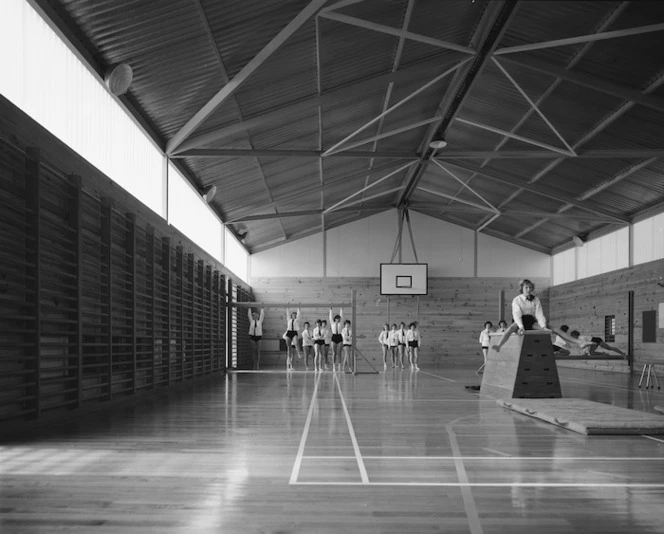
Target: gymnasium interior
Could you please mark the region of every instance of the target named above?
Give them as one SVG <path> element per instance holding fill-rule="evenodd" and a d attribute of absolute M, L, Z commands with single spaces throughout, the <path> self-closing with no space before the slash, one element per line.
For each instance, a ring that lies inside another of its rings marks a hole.
<path fill-rule="evenodd" d="M 0 532 L 13 533 L 500 533 L 660 533 L 664 531 L 664 394 L 664 120 L 664 1 L 389 0 L 1 0 L 0 10 Z M 303 354 L 302 331 L 338 314 L 348 321 L 348 368 L 313 370 Z M 497 350 L 502 333 L 492 331 L 485 361 L 478 338 L 487 321 L 513 323 L 513 304 L 526 278 L 533 286 L 548 329 L 516 332 Z M 384 323 L 419 331 L 418 362 L 404 364 L 377 340 Z M 564 324 L 589 341 L 558 352 L 556 332 Z M 290 313 L 299 311 L 296 345 L 289 348 Z M 264 311 L 259 331 L 249 314 Z"/>

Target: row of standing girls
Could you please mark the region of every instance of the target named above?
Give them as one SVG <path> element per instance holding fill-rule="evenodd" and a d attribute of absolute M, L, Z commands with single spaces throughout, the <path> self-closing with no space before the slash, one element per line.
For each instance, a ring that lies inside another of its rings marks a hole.
<path fill-rule="evenodd" d="M 315 327 L 311 330 L 311 325 L 307 320 L 303 324 L 303 328 L 300 332 L 301 311 L 299 307 L 295 313 L 287 309 L 287 329 L 283 336 L 287 344 L 288 351 L 286 367 L 288 371 L 294 370 L 294 357 L 296 353 L 298 360 L 302 358 L 299 348 L 298 340 L 301 336 L 304 355 L 305 370 L 309 370 L 309 364 L 311 359 L 314 371 L 318 372 L 329 369 L 330 351 L 331 349 L 332 371 L 352 371 L 351 353 L 352 341 L 351 320 L 343 320 L 343 309 L 340 309 L 339 314 L 333 316 L 332 308 L 329 309 L 329 327 L 328 321 L 319 319 L 315 321 Z"/>
<path fill-rule="evenodd" d="M 379 343 L 381 344 L 384 368 L 384 372 L 388 368 L 387 357 L 389 352 L 391 355 L 393 369 L 397 367 L 397 361 L 403 370 L 405 367 L 404 363 L 406 354 L 408 355 L 408 360 L 411 371 L 419 370 L 418 362 L 419 354 L 419 348 L 421 344 L 421 336 L 419 331 L 417 322 L 411 322 L 407 331 L 406 324 L 402 321 L 397 329 L 397 323 L 392 324 L 391 329 L 388 323 L 383 325 L 383 329 L 378 338 Z"/>

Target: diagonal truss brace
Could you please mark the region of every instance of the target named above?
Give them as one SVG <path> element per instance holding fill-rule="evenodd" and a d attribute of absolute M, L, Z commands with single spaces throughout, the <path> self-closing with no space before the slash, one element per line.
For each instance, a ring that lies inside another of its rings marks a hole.
<path fill-rule="evenodd" d="M 487 125 L 464 119 L 457 117 L 455 121 L 482 129 L 507 137 L 549 150 L 566 156 L 574 156 L 575 154 L 563 149 L 535 140 L 510 132 Z"/>
<path fill-rule="evenodd" d="M 469 47 L 429 37 L 404 30 L 371 22 L 366 20 L 334 12 L 326 11 L 321 11 L 319 17 L 328 19 L 366 29 L 408 39 L 437 47 L 473 55 L 477 52 Z"/>
<path fill-rule="evenodd" d="M 340 150 L 337 150 L 348 141 L 381 119 L 419 94 L 457 70 L 463 65 L 467 63 L 472 58 L 467 58 L 443 72 L 383 112 L 353 132 L 324 152 L 323 157 Z"/>
<path fill-rule="evenodd" d="M 398 173 L 412 166 L 416 162 L 410 162 L 398 168 L 372 183 L 356 192 L 346 197 L 332 206 L 324 210 L 322 214 L 326 214 L 333 211 L 340 206 L 346 204 L 349 200 L 383 182 Z M 368 198 L 362 199 L 367 200 Z"/>
<path fill-rule="evenodd" d="M 516 81 L 499 61 L 493 56 L 492 60 L 505 76 L 514 86 L 533 109 L 544 121 L 547 125 L 566 147 L 570 154 L 577 155 L 573 149 L 560 133 L 553 125 L 539 108 L 535 102 L 529 97 L 525 91 Z"/>
<path fill-rule="evenodd" d="M 166 150 L 167 155 L 173 153 L 189 136 L 197 128 L 225 101 L 275 52 L 300 28 L 323 7 L 327 0 L 311 0 L 307 6 L 284 28 L 231 80 L 214 95 L 167 143 Z"/>
<path fill-rule="evenodd" d="M 664 23 L 657 24 L 604 32 L 568 38 L 508 47 L 497 50 L 493 55 L 500 55 L 518 52 L 537 50 L 542 49 L 583 43 L 636 35 L 664 30 Z"/>
<path fill-rule="evenodd" d="M 498 209 L 488 201 L 474 189 L 468 185 L 460 178 L 439 162 L 436 158 L 432 158 L 432 160 L 437 166 L 454 179 L 467 189 L 478 198 L 488 206 L 491 210 L 497 214 L 500 213 Z"/>

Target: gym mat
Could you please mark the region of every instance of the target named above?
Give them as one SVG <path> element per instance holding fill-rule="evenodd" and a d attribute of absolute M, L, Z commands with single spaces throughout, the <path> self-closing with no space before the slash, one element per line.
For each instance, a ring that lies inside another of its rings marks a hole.
<path fill-rule="evenodd" d="M 583 399 L 568 398 L 548 399 L 517 399 L 512 398 L 497 400 L 498 404 L 515 411 L 547 422 L 581 434 L 590 435 L 660 434 L 664 434 L 664 416 L 595 402 Z"/>

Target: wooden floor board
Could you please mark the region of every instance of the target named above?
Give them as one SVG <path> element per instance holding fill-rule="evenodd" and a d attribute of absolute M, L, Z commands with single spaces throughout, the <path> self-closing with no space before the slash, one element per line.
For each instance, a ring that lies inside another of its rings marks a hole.
<path fill-rule="evenodd" d="M 390 369 L 381 375 L 338 375 L 338 384 L 331 373 L 236 373 L 142 400 L 140 405 L 118 407 L 15 435 L 0 442 L 0 532 L 164 532 L 293 533 L 332 532 L 375 533 L 436 532 L 480 533 L 585 532 L 610 533 L 663 532 L 661 505 L 664 500 L 664 442 L 642 436 L 582 436 L 507 410 L 463 387 L 480 382 L 472 369 L 441 369 L 417 373 Z M 562 394 L 655 413 L 652 406 L 664 404 L 662 392 L 638 390 L 635 377 L 561 368 Z"/>

